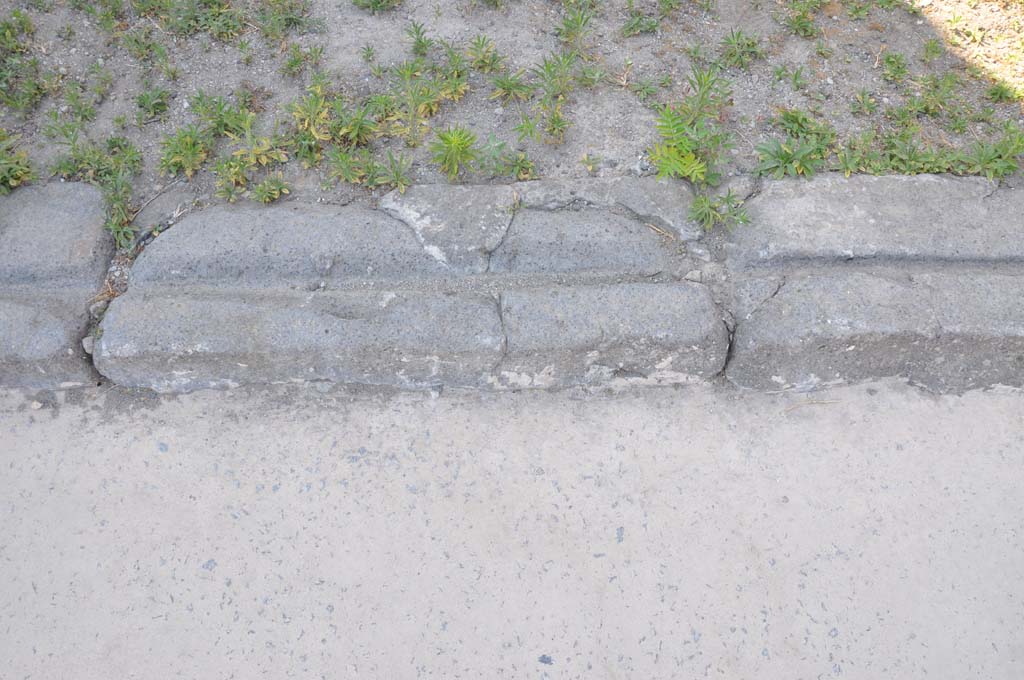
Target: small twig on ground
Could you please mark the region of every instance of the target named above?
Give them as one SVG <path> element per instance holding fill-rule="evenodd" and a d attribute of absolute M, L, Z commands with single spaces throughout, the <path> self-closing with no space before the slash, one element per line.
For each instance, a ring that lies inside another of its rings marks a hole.
<path fill-rule="evenodd" d="M 881 58 L 883 53 L 887 48 L 887 44 L 882 44 L 880 47 L 878 52 L 876 56 L 875 62 L 873 68 L 878 69 L 881 63 Z"/>
<path fill-rule="evenodd" d="M 134 213 L 132 217 L 133 220 L 139 214 L 151 203 L 162 195 L 172 187 L 181 182 L 181 177 L 171 182 L 159 192 L 155 194 L 143 203 Z"/>
<path fill-rule="evenodd" d="M 651 223 L 645 223 L 648 227 L 660 235 L 671 240 L 676 240 L 674 235 L 667 231 Z"/>
<path fill-rule="evenodd" d="M 104 288 L 101 292 L 88 301 L 90 305 L 105 300 L 112 300 L 118 296 L 109 279 L 104 280 L 103 284 Z"/>
<path fill-rule="evenodd" d="M 784 413 L 788 413 L 800 407 L 812 405 L 826 405 L 840 403 L 840 400 L 810 400 L 797 403 L 790 406 L 784 410 Z"/>

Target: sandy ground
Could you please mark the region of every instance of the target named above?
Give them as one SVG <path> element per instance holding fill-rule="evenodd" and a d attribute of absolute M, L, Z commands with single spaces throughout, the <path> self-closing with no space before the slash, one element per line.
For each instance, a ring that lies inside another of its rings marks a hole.
<path fill-rule="evenodd" d="M 963 148 L 998 135 L 1004 121 L 1024 122 L 1022 102 L 992 104 L 984 96 L 996 76 L 1015 86 L 1023 83 L 1021 8 L 992 0 L 919 0 L 921 15 L 864 3 L 866 13 L 857 19 L 848 11 L 850 3 L 831 2 L 815 15 L 818 37 L 802 38 L 786 28 L 784 2 L 718 0 L 705 12 L 699 2 L 685 2 L 661 21 L 658 32 L 626 37 L 621 30 L 628 15 L 627 0 L 605 0 L 593 21 L 582 51 L 608 76 L 598 87 L 577 87 L 564 106 L 571 125 L 562 144 L 519 139 L 514 129 L 523 114 L 535 114 L 537 101 L 504 104 L 492 98 L 491 74 L 471 72 L 465 98 L 444 104 L 430 123 L 433 132 L 455 124 L 468 127 L 483 145 L 490 137 L 530 156 L 539 177 L 581 177 L 590 173 L 580 159 L 592 158 L 594 175 L 616 176 L 652 173 L 646 150 L 656 141 L 655 112 L 663 103 L 678 104 L 690 91 L 686 80 L 693 65 L 705 65 L 721 57 L 723 38 L 736 29 L 758 38 L 765 56 L 746 68 L 727 68 L 723 74 L 733 90 L 721 121 L 735 144 L 720 162 L 723 174 L 750 174 L 757 165 L 756 145 L 781 134 L 773 122 L 780 111 L 793 108 L 809 112 L 834 127 L 842 140 L 874 129 L 882 133 L 895 129 L 884 111 L 907 103 L 921 79 L 955 72 L 962 81 L 945 106 L 960 102 L 978 114 L 990 106 L 992 111 L 957 133 L 943 116 L 917 118 L 922 142 Z M 374 48 L 374 65 L 391 68 L 411 58 L 408 25 L 417 20 L 433 39 L 447 41 L 463 50 L 478 34 L 491 38 L 509 72 L 529 71 L 564 47 L 555 32 L 563 16 L 558 3 L 547 0 L 512 0 L 495 10 L 476 0 L 405 0 L 397 9 L 373 15 L 348 1 L 312 0 L 309 16 L 320 23 L 318 30 L 288 34 L 279 44 L 250 27 L 240 37 L 222 42 L 204 34 L 175 36 L 129 8 L 113 35 L 102 31 L 94 18 L 62 1 L 26 10 L 37 28 L 29 45 L 45 71 L 59 74 L 65 86 L 76 80 L 89 92 L 103 72 L 112 77 L 109 90 L 96 105 L 96 119 L 85 126 L 88 138 L 101 142 L 111 135 L 125 136 L 143 155 L 142 173 L 133 181 L 137 208 L 160 196 L 136 221 L 140 230 L 171 219 L 180 210 L 222 201 L 214 196 L 213 159 L 230 155 L 235 145 L 219 142 L 206 168 L 188 181 L 159 174 L 160 143 L 184 125 L 198 122 L 188 102 L 197 92 L 227 96 L 244 86 L 258 90 L 263 108 L 257 123 L 263 134 L 291 132 L 289 105 L 303 95 L 314 71 L 321 70 L 337 93 L 354 102 L 387 90 L 389 79 L 375 76 L 360 54 L 366 44 Z M 43 178 L 66 148 L 44 134 L 53 114 L 67 115 L 65 100 L 48 95 L 26 116 L 0 108 L 0 126 L 17 135 Z M 294 160 L 282 168 L 296 198 L 337 203 L 375 199 L 379 193 L 329 179 L 326 166 L 308 170 Z M 416 183 L 444 182 L 426 143 L 412 149 L 396 138 L 376 139 L 370 146 L 381 159 L 386 151 L 405 154 L 414 162 L 409 176 Z M 145 30 L 166 50 L 177 77 L 170 79 L 150 61 L 133 57 L 123 44 L 123 35 Z M 288 44 L 325 48 L 321 63 L 294 77 L 281 72 Z M 166 115 L 136 125 L 137 95 L 156 86 L 171 95 Z M 902 54 L 909 64 L 906 81 L 886 82 L 880 59 L 890 53 Z M 871 115 L 855 115 L 850 108 L 861 91 L 871 94 L 878 107 Z M 801 72 L 805 84 L 797 88 L 775 74 L 778 68 Z M 927 59 L 923 48 L 930 39 L 944 46 L 940 55 Z M 655 0 L 636 1 L 633 6 L 651 16 L 657 13 Z M 461 181 L 510 181 L 475 172 Z M 639 97 L 635 88 L 644 81 L 655 86 L 649 97 Z M 442 61 L 441 48 L 435 45 L 429 58 Z"/>
<path fill-rule="evenodd" d="M 0 674 L 5 678 L 729 678 L 909 678 L 1006 680 L 1019 677 L 1024 652 L 1024 396 L 990 392 L 938 398 L 890 382 L 809 395 L 759 395 L 706 387 L 621 394 L 371 395 L 303 388 L 201 393 L 166 399 L 107 388 L 53 396 L 0 392 Z"/>

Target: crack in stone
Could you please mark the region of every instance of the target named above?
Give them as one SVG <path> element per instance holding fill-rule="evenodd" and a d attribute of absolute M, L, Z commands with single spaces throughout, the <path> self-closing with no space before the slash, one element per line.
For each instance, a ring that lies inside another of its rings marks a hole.
<path fill-rule="evenodd" d="M 726 376 L 729 366 L 733 359 L 735 344 L 735 336 L 738 325 L 736 323 L 732 328 L 724 318 L 722 322 L 724 325 L 727 333 L 726 340 L 726 348 L 725 357 L 721 369 L 713 377 Z"/>
<path fill-rule="evenodd" d="M 748 319 L 761 310 L 766 305 L 778 295 L 788 282 L 787 276 L 782 275 L 779 280 L 773 291 L 756 305 L 754 307 L 751 311 L 746 314 L 746 319 Z M 735 326 L 737 327 L 743 321 L 739 320 L 735 320 Z"/>
<path fill-rule="evenodd" d="M 759 175 L 755 175 L 753 185 L 750 190 L 741 200 L 741 204 L 744 204 L 750 200 L 760 195 L 764 185 L 764 178 Z"/>
<path fill-rule="evenodd" d="M 501 354 L 489 371 L 496 381 L 499 377 L 499 369 L 503 363 L 507 360 L 509 353 L 507 328 L 503 308 L 504 294 L 499 292 L 493 298 L 495 301 L 501 336 Z"/>
<path fill-rule="evenodd" d="M 487 259 L 485 273 L 492 273 L 492 261 L 494 253 L 498 251 L 503 246 L 511 231 L 514 222 L 521 209 L 515 203 L 510 208 L 510 213 L 509 218 L 498 242 L 493 248 L 485 251 Z"/>

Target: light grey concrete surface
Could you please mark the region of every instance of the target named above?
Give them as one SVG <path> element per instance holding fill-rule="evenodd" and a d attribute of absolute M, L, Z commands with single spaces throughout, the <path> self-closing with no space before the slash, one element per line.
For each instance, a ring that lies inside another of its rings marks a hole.
<path fill-rule="evenodd" d="M 1024 658 L 1024 396 L 1006 391 L 935 397 L 889 382 L 806 395 L 742 393 L 704 386 L 614 394 L 546 393 L 360 395 L 317 387 L 200 393 L 163 398 L 111 389 L 32 394 L 0 392 L 0 676 L 52 680 L 282 678 L 627 678 L 1016 680 Z"/>

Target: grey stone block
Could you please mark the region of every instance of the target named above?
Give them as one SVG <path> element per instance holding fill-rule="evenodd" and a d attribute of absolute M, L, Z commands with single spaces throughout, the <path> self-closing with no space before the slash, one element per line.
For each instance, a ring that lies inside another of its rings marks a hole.
<path fill-rule="evenodd" d="M 998 384 L 1017 386 L 1024 384 L 1024 277 L 970 271 L 919 274 L 844 272 L 830 272 L 789 275 L 775 293 L 738 321 L 727 377 L 739 385 L 762 389 L 807 389 L 831 384 L 894 376 L 903 377 L 938 391 L 957 391 Z"/>
<path fill-rule="evenodd" d="M 47 286 L 56 285 L 97 288 L 102 281 L 113 252 L 113 242 L 103 228 L 105 209 L 102 193 L 93 186 L 80 183 L 51 182 L 23 187 L 0 199 L 0 282 L 19 284 L 43 283 Z"/>
<path fill-rule="evenodd" d="M 556 387 L 581 384 L 600 384 L 619 378 L 658 383 L 673 383 L 712 378 L 723 369 L 728 349 L 728 332 L 706 286 L 681 282 L 676 284 L 631 284 L 567 287 L 509 291 L 501 296 L 508 351 L 493 380 L 504 387 Z"/>
<path fill-rule="evenodd" d="M 640 221 L 650 222 L 661 228 L 671 231 L 677 238 L 687 241 L 699 239 L 704 234 L 698 226 L 689 220 L 688 216 L 693 197 L 691 189 L 683 182 L 656 179 L 652 177 L 614 177 L 559 180 L 537 180 L 514 185 L 521 207 L 548 210 L 587 207 L 624 210 Z"/>
<path fill-rule="evenodd" d="M 517 213 L 506 238 L 491 256 L 490 272 L 495 273 L 618 273 L 635 276 L 648 276 L 669 270 L 673 266 L 661 236 L 639 222 L 604 210 L 590 209 L 557 212 L 525 209 Z"/>
<path fill-rule="evenodd" d="M 747 202 L 751 224 L 733 231 L 729 253 L 730 263 L 736 268 L 814 261 L 827 262 L 862 260 L 987 262 L 992 261 L 1024 261 L 1024 189 L 999 188 L 985 179 L 922 175 L 916 176 L 855 176 L 847 178 L 834 174 L 822 174 L 810 180 L 767 181 L 759 195 Z"/>
<path fill-rule="evenodd" d="M 103 228 L 105 209 L 101 191 L 86 184 L 52 182 L 21 188 L 0 199 L 0 385 L 41 389 L 58 389 L 92 383 L 97 377 L 81 346 L 81 339 L 88 330 L 88 302 L 98 293 L 113 251 L 112 240 Z"/>
<path fill-rule="evenodd" d="M 35 293 L 23 289 L 18 292 L 8 290 L 0 295 L 0 385 L 4 386 L 35 389 L 60 389 L 95 384 L 98 377 L 82 347 L 81 341 L 88 328 L 87 304 L 92 292 L 67 290 Z"/>
<path fill-rule="evenodd" d="M 460 186 L 456 185 L 420 185 L 411 187 L 403 194 L 396 190 L 383 197 L 380 208 L 409 227 L 427 252 L 440 262 L 461 273 L 482 273 L 487 270 L 488 255 L 502 242 L 516 208 L 516 196 L 511 186 L 503 185 Z"/>
<path fill-rule="evenodd" d="M 346 383 L 422 387 L 436 384 L 473 386 L 501 358 L 503 339 L 496 300 L 486 295 L 394 292 L 247 292 L 243 295 L 192 292 L 183 294 L 131 291 L 111 303 L 102 325 L 102 334 L 95 345 L 94 359 L 100 372 L 115 383 L 165 392 L 185 392 L 207 387 L 222 387 L 240 384 L 323 380 Z"/>
<path fill-rule="evenodd" d="M 149 245 L 137 259 L 131 273 L 131 286 L 136 287 L 215 284 L 258 288 L 289 287 L 303 289 L 315 288 L 322 282 L 346 280 L 382 280 L 394 282 L 417 276 L 444 275 L 450 270 L 427 253 L 405 226 L 380 212 L 358 207 L 338 207 L 291 203 L 267 208 L 253 207 L 217 206 L 188 216 Z"/>

